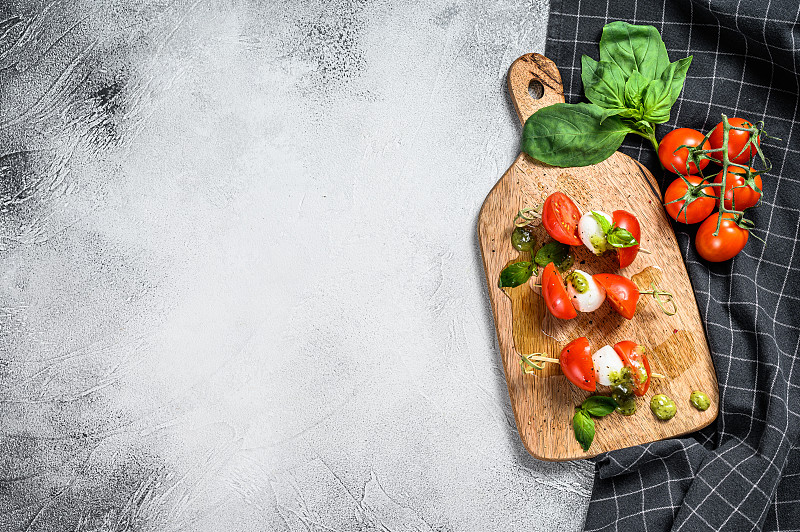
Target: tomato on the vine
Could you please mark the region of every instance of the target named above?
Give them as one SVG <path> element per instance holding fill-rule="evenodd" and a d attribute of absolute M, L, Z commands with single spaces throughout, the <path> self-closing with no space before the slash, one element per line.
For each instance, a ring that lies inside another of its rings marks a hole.
<path fill-rule="evenodd" d="M 687 148 L 678 148 L 683 145 L 694 147 L 703 144 L 702 149 L 706 150 L 712 148 L 708 140 L 703 143 L 704 138 L 703 134 L 696 130 L 688 128 L 678 128 L 666 134 L 659 144 L 658 151 L 658 157 L 663 167 L 673 173 L 684 175 L 694 174 L 708 165 L 709 159 L 704 159 L 699 162 L 699 167 L 693 162 L 689 162 L 687 172 L 687 161 L 689 153 Z"/>
<path fill-rule="evenodd" d="M 667 189 L 664 196 L 665 209 L 672 219 L 682 223 L 691 224 L 697 223 L 708 217 L 714 209 L 716 202 L 716 197 L 708 194 L 706 190 L 714 187 L 698 187 L 705 179 L 694 175 L 679 177 L 672 182 Z"/>
<path fill-rule="evenodd" d="M 724 205 L 726 209 L 735 209 L 740 211 L 755 206 L 761 197 L 762 183 L 761 176 L 756 174 L 756 169 L 750 168 L 749 177 L 746 169 L 730 166 L 726 178 L 724 197 L 725 201 Z M 723 173 L 719 172 L 713 182 L 721 185 L 722 181 Z M 717 194 L 716 187 L 712 192 Z"/>
<path fill-rule="evenodd" d="M 625 365 L 630 368 L 633 382 L 635 386 L 634 390 L 634 394 L 638 396 L 643 396 L 649 388 L 651 372 L 649 363 L 644 346 L 639 345 L 632 341 L 626 340 L 614 344 L 614 349 L 620 357 Z"/>
<path fill-rule="evenodd" d="M 577 228 L 581 214 L 574 202 L 565 194 L 561 192 L 555 192 L 546 198 L 543 206 L 542 215 L 542 223 L 545 229 L 550 236 L 557 241 L 569 245 L 581 245 L 581 241 L 578 235 Z"/>
<path fill-rule="evenodd" d="M 696 249 L 700 256 L 710 262 L 721 262 L 732 258 L 743 249 L 749 237 L 749 231 L 733 213 L 723 213 L 718 235 L 714 236 L 720 214 L 716 213 L 704 221 L 698 229 L 695 241 Z"/>
<path fill-rule="evenodd" d="M 612 212 L 612 221 L 613 225 L 629 231 L 633 237 L 637 242 L 641 242 L 641 232 L 640 225 L 636 217 L 632 214 L 623 210 L 617 210 Z M 620 264 L 620 268 L 625 268 L 633 262 L 638 253 L 640 245 L 628 247 L 622 247 L 616 248 L 618 259 Z"/>
<path fill-rule="evenodd" d="M 562 319 L 571 319 L 577 317 L 577 312 L 572 304 L 561 277 L 554 264 L 551 262 L 546 266 L 542 276 L 541 289 L 543 298 L 548 309 L 553 316 Z"/>
<path fill-rule="evenodd" d="M 581 337 L 572 341 L 562 349 L 559 359 L 561 369 L 565 376 L 574 384 L 582 389 L 592 392 L 596 390 L 596 377 L 593 364 L 589 342 L 586 337 Z"/>
<path fill-rule="evenodd" d="M 745 151 L 745 147 L 750 139 L 750 132 L 732 129 L 730 128 L 728 138 L 728 156 L 730 161 L 740 164 L 747 164 L 752 156 L 757 155 L 757 149 L 751 144 Z M 721 151 L 723 145 L 724 129 L 723 122 L 720 122 L 714 129 L 709 137 L 709 141 L 712 149 Z M 753 127 L 751 123 L 744 119 L 735 117 L 727 120 L 731 126 L 749 128 Z M 722 153 L 714 154 L 715 158 L 722 159 Z M 760 139 L 756 138 L 756 142 L 760 147 Z"/>
<path fill-rule="evenodd" d="M 603 287 L 606 291 L 606 298 L 611 304 L 615 311 L 624 317 L 629 320 L 633 318 L 640 294 L 638 287 L 629 279 L 619 275 L 604 273 L 594 275 L 593 279 Z"/>

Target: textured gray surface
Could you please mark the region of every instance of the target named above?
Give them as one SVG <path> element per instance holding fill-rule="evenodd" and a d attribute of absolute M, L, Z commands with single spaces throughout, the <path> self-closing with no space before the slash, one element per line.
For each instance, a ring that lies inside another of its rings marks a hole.
<path fill-rule="evenodd" d="M 505 71 L 518 54 L 543 50 L 547 3 L 515 1 L 461 4 L 436 2 L 97 2 L 3 2 L 0 13 L 0 162 L 2 217 L 0 304 L 0 529 L 58 531 L 454 530 L 579 530 L 585 513 L 593 469 L 586 463 L 547 464 L 530 458 L 519 443 L 499 362 L 475 233 L 477 212 L 486 193 L 517 154 L 519 127 L 505 92 Z"/>

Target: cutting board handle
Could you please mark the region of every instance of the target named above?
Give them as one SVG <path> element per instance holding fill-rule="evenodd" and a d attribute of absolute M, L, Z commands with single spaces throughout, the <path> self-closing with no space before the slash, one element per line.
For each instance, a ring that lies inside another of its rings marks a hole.
<path fill-rule="evenodd" d="M 507 79 L 509 92 L 516 111 L 522 124 L 535 112 L 539 109 L 557 103 L 564 103 L 563 87 L 560 73 L 554 62 L 543 55 L 536 53 L 522 55 L 510 67 Z M 538 98 L 532 97 L 531 92 L 542 95 Z"/>

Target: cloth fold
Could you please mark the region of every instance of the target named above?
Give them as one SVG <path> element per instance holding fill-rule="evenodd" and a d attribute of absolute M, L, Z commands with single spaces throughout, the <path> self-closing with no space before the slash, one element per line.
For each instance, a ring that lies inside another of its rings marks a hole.
<path fill-rule="evenodd" d="M 743 530 L 800 530 L 800 284 L 800 204 L 800 156 L 797 125 L 800 96 L 800 4 L 793 2 L 654 0 L 626 0 L 599 2 L 552 0 L 546 52 L 561 70 L 567 103 L 584 101 L 580 77 L 581 54 L 598 58 L 598 43 L 603 25 L 614 20 L 653 25 L 660 31 L 672 61 L 693 54 L 685 86 L 668 122 L 657 127 L 658 138 L 677 126 L 707 131 L 721 120 L 721 113 L 764 122 L 770 137 L 761 143 L 774 168 L 764 176 L 762 203 L 747 216 L 757 225 L 751 234 L 766 241 L 766 245 L 752 237 L 742 253 L 727 263 L 709 264 L 698 256 L 692 243 L 696 227 L 674 225 L 705 326 L 720 386 L 720 414 L 714 424 L 688 437 L 662 441 L 608 453 L 596 459 L 596 477 L 584 530 L 662 531 Z M 621 150 L 649 166 L 664 190 L 674 176 L 661 171 L 654 152 L 647 142 L 629 135 Z"/>

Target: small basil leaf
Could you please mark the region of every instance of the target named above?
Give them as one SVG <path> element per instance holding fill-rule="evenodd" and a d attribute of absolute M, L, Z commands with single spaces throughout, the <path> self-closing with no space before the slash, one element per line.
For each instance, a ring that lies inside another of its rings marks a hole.
<path fill-rule="evenodd" d="M 668 68 L 669 62 L 666 48 L 657 29 L 648 25 L 633 25 L 620 21 L 615 21 L 604 26 L 600 42 L 600 61 L 613 62 L 619 66 L 626 77 L 630 77 L 636 70 L 648 80 L 655 80 L 659 78 L 664 70 Z"/>
<path fill-rule="evenodd" d="M 624 109 L 626 106 L 624 101 L 625 75 L 616 63 L 597 61 L 585 55 L 582 58 L 582 79 L 586 96 L 589 101 L 605 109 Z"/>
<path fill-rule="evenodd" d="M 626 135 L 633 130 L 617 116 L 609 116 L 601 123 L 603 111 L 598 105 L 584 103 L 572 104 L 559 103 L 540 109 L 527 120 L 523 130 L 522 141 L 522 150 L 532 157 L 544 163 L 559 167 L 586 166 L 600 162 L 608 158 L 618 149 Z"/>
<path fill-rule="evenodd" d="M 638 241 L 633 236 L 628 230 L 618 227 L 614 227 L 606 234 L 606 239 L 611 246 L 619 248 L 632 247 L 639 245 Z"/>
<path fill-rule="evenodd" d="M 607 234 L 612 226 L 606 217 L 599 213 L 595 211 L 591 211 L 591 213 L 594 218 L 598 223 L 602 229 L 603 233 Z"/>
<path fill-rule="evenodd" d="M 604 396 L 590 396 L 585 400 L 581 406 L 583 410 L 592 416 L 599 417 L 603 417 L 613 412 L 619 405 L 612 397 Z"/>
<path fill-rule="evenodd" d="M 637 72 L 632 73 L 625 83 L 624 92 L 624 97 L 625 105 L 632 109 L 640 109 L 642 105 L 643 96 L 648 86 L 651 82 L 637 71 Z M 639 114 L 640 119 L 643 114 Z"/>
<path fill-rule="evenodd" d="M 533 266 L 531 262 L 527 261 L 522 261 L 510 265 L 503 269 L 500 274 L 498 286 L 501 288 L 508 287 L 516 287 L 526 282 L 531 276 L 533 272 Z"/>
<path fill-rule="evenodd" d="M 572 422 L 574 432 L 577 440 L 584 451 L 588 451 L 589 448 L 594 438 L 595 432 L 595 427 L 594 422 L 588 414 L 584 410 L 580 409 L 575 412 Z"/>
<path fill-rule="evenodd" d="M 557 267 L 563 263 L 567 258 L 569 254 L 569 246 L 559 242 L 551 242 L 542 246 L 537 252 L 534 258 L 534 262 L 538 265 L 543 267 L 552 262 Z"/>
<path fill-rule="evenodd" d="M 670 111 L 677 99 L 683 87 L 687 72 L 692 60 L 692 55 L 678 61 L 671 63 L 658 80 L 651 83 L 645 92 L 643 101 L 644 111 L 643 119 L 654 124 L 667 122 L 670 117 Z"/>

